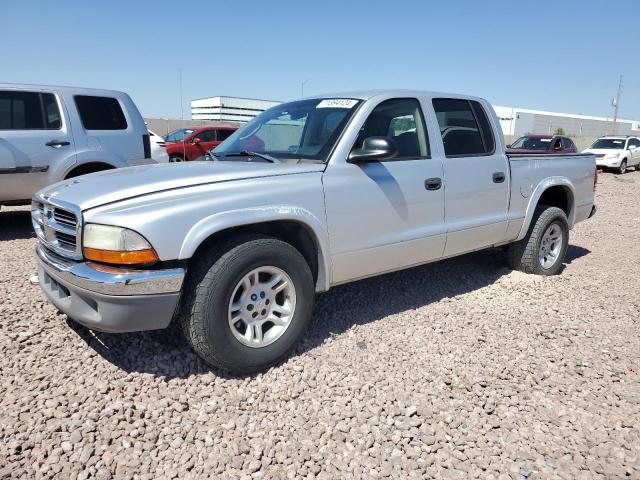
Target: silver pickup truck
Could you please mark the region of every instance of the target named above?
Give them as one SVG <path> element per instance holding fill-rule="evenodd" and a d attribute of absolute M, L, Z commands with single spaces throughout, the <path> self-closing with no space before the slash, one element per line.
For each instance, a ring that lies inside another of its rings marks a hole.
<path fill-rule="evenodd" d="M 327 291 L 332 286 L 490 247 L 505 245 L 511 266 L 529 273 L 551 275 L 560 271 L 569 240 L 569 229 L 594 214 L 595 164 L 594 155 L 506 155 L 498 119 L 486 100 L 467 96 L 416 91 L 368 91 L 310 98 L 274 106 L 244 126 L 209 154 L 209 161 L 143 166 L 97 173 L 61 182 L 41 191 L 33 197 L 32 220 L 38 239 L 39 282 L 49 300 L 70 317 L 92 329 L 114 333 L 166 328 L 175 320 L 196 352 L 209 364 L 242 372 L 261 370 L 285 358 L 299 341 L 311 316 L 315 293 Z"/>

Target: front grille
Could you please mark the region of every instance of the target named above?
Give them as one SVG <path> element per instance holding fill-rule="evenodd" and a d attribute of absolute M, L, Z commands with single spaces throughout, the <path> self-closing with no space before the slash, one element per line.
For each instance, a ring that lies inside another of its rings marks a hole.
<path fill-rule="evenodd" d="M 82 259 L 81 244 L 81 215 L 79 209 L 73 205 L 67 204 L 58 200 L 54 200 L 44 197 L 35 197 L 32 203 L 31 213 L 33 226 L 40 242 L 50 250 L 64 257 L 76 260 Z"/>
<path fill-rule="evenodd" d="M 53 218 L 58 222 L 65 225 L 75 228 L 77 224 L 76 214 L 63 210 L 59 208 L 54 208 L 53 213 Z"/>
<path fill-rule="evenodd" d="M 55 232 L 56 239 L 61 246 L 75 252 L 76 244 L 76 239 L 75 235 L 71 235 L 61 232 Z"/>

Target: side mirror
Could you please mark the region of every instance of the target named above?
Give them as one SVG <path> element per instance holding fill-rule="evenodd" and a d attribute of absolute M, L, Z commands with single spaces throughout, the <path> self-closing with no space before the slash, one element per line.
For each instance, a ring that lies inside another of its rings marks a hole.
<path fill-rule="evenodd" d="M 507 144 L 509 145 L 506 145 L 506 148 L 511 148 L 511 144 Z"/>
<path fill-rule="evenodd" d="M 374 136 L 363 139 L 364 140 L 361 148 L 352 150 L 348 157 L 347 161 L 350 163 L 359 163 L 391 158 L 395 157 L 398 153 L 398 149 L 394 140 L 388 137 Z"/>

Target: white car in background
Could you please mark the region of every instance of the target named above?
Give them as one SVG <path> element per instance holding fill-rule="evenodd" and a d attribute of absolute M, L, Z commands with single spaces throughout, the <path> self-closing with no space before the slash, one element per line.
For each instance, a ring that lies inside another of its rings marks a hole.
<path fill-rule="evenodd" d="M 150 137 L 151 151 L 151 155 L 152 159 L 159 163 L 168 163 L 169 159 L 166 149 L 166 144 L 163 138 L 152 131 L 148 130 Z"/>
<path fill-rule="evenodd" d="M 583 151 L 583 153 L 593 153 L 596 157 L 596 165 L 600 167 L 616 170 L 619 175 L 625 173 L 628 167 L 635 167 L 636 170 L 640 170 L 640 138 L 629 136 L 606 136 L 597 139 L 589 148 Z"/>

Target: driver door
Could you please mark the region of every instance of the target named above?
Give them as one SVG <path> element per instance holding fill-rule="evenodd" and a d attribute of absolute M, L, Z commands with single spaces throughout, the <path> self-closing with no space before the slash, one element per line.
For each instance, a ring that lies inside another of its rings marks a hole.
<path fill-rule="evenodd" d="M 428 134 L 420 101 L 415 98 L 396 98 L 383 101 L 374 108 L 362 126 L 354 148 L 359 148 L 365 138 L 373 136 L 390 137 L 398 147 L 398 155 L 393 158 L 360 163 L 348 163 L 346 159 L 330 163 L 323 176 L 326 210 L 333 267 L 332 284 L 340 283 L 414 265 L 441 258 L 445 247 L 443 167 L 441 159 L 431 158 Z"/>

